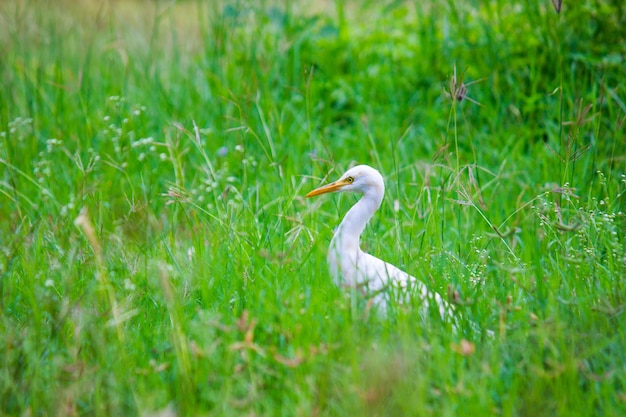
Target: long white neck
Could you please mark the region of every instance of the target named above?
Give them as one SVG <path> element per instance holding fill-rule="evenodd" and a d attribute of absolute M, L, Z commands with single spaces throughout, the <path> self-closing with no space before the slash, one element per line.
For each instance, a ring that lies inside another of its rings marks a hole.
<path fill-rule="evenodd" d="M 384 190 L 378 190 L 373 188 L 367 190 L 362 197 L 346 214 L 334 235 L 331 244 L 331 248 L 333 248 L 341 253 L 348 253 L 359 249 L 360 245 L 360 237 L 369 220 L 380 206 L 384 195 Z"/>

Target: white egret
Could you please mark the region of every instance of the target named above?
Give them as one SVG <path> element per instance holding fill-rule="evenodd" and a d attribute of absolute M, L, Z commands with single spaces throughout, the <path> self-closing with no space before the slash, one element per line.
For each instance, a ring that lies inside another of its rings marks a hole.
<path fill-rule="evenodd" d="M 381 205 L 385 190 L 383 178 L 377 170 L 367 165 L 359 165 L 348 170 L 336 181 L 309 192 L 307 198 L 331 192 L 354 192 L 364 195 L 347 213 L 336 230 L 330 244 L 328 255 L 328 261 L 331 274 L 337 284 L 362 289 L 374 297 L 374 301 L 382 307 L 386 307 L 384 293 L 390 289 L 404 293 L 415 291 L 422 301 L 422 314 L 428 314 L 430 303 L 434 302 L 442 318 L 447 319 L 452 318 L 453 307 L 436 292 L 429 291 L 425 284 L 398 268 L 361 250 L 360 245 L 360 237 L 367 223 Z"/>

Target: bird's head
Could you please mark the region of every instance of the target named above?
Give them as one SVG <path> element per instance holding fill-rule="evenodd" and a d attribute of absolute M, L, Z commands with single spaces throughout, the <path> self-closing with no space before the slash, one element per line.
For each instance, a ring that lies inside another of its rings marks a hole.
<path fill-rule="evenodd" d="M 307 198 L 327 193 L 336 192 L 355 192 L 363 194 L 374 193 L 381 196 L 384 194 L 384 183 L 383 178 L 377 170 L 367 165 L 358 165 L 345 172 L 338 180 L 318 188 L 310 192 L 306 196 Z"/>

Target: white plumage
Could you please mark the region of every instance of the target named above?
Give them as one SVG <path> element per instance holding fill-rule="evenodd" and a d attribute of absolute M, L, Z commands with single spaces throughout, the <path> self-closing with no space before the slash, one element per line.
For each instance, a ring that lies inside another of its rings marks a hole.
<path fill-rule="evenodd" d="M 420 296 L 422 303 L 422 313 L 427 315 L 432 302 L 436 306 L 442 318 L 452 319 L 453 307 L 437 293 L 428 290 L 422 282 L 396 267 L 361 250 L 360 245 L 360 237 L 368 221 L 381 205 L 385 190 L 383 178 L 377 170 L 367 165 L 359 165 L 348 170 L 336 181 L 309 192 L 305 197 L 311 197 L 330 192 L 355 192 L 364 195 L 347 213 L 335 232 L 328 251 L 328 261 L 331 273 L 337 285 L 362 289 L 372 296 L 376 304 L 385 309 L 390 295 L 398 292 L 402 298 L 409 295 Z"/>

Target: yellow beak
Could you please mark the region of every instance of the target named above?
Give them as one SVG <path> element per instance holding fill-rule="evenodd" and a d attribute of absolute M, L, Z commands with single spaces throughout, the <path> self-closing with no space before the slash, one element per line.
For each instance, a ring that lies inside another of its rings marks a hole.
<path fill-rule="evenodd" d="M 332 192 L 336 192 L 344 186 L 350 184 L 350 183 L 344 180 L 340 180 L 333 182 L 318 188 L 308 193 L 305 197 L 309 198 L 312 197 L 323 194 Z"/>

